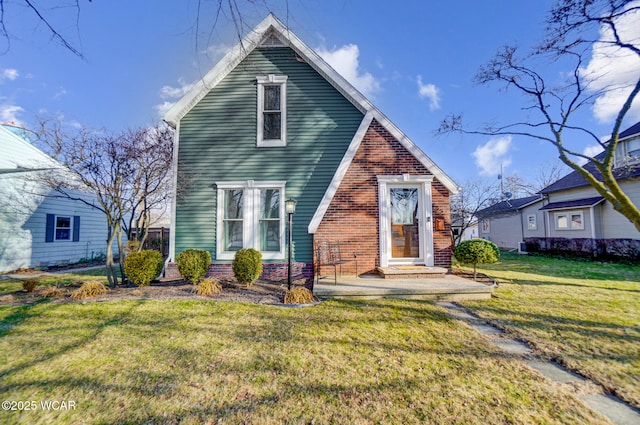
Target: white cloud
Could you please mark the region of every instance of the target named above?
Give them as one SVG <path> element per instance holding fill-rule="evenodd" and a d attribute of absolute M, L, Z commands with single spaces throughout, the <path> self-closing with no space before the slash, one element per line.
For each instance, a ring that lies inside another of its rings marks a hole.
<path fill-rule="evenodd" d="M 604 91 L 595 101 L 593 108 L 593 114 L 600 122 L 609 123 L 614 119 L 631 91 L 633 83 L 640 78 L 640 59 L 636 54 L 601 43 L 597 43 L 593 46 L 592 58 L 587 67 L 581 70 L 581 75 L 589 84 L 589 89 L 594 92 Z M 629 42 L 638 47 L 640 40 L 640 12 L 635 12 L 627 15 L 616 23 L 619 34 L 624 42 Z M 637 98 L 629 113 L 630 118 L 635 119 L 640 118 L 640 102 Z M 603 27 L 600 32 L 600 41 L 612 40 L 612 34 L 608 27 Z M 640 1 L 630 3 L 628 7 L 640 7 Z"/>
<path fill-rule="evenodd" d="M 159 94 L 164 101 L 154 106 L 154 108 L 160 117 L 163 117 L 173 105 L 174 103 L 187 93 L 194 87 L 195 83 L 187 83 L 183 78 L 179 78 L 177 87 L 166 85 L 161 88 Z"/>
<path fill-rule="evenodd" d="M 380 83 L 373 75 L 368 72 L 361 73 L 359 62 L 359 49 L 357 45 L 353 44 L 349 44 L 341 47 L 330 50 L 324 47 L 317 48 L 316 52 L 343 77 L 364 95 L 368 97 L 372 96 L 380 90 Z"/>
<path fill-rule="evenodd" d="M 160 90 L 160 95 L 162 99 L 177 99 L 185 95 L 189 91 L 194 87 L 194 83 L 187 83 L 183 78 L 179 78 L 177 87 L 167 85 L 163 86 Z"/>
<path fill-rule="evenodd" d="M 480 175 L 499 175 L 501 167 L 508 167 L 511 163 L 511 158 L 507 156 L 511 146 L 512 137 L 510 136 L 492 138 L 488 142 L 481 146 L 478 146 L 472 154 L 475 159 L 475 163 L 480 169 Z"/>
<path fill-rule="evenodd" d="M 440 90 L 433 84 L 428 83 L 424 85 L 421 74 L 417 76 L 417 82 L 419 91 L 419 95 L 421 98 L 425 98 L 429 100 L 429 107 L 431 111 L 433 111 L 440 108 Z"/>
<path fill-rule="evenodd" d="M 0 81 L 5 79 L 13 81 L 14 80 L 18 78 L 19 74 L 19 73 L 16 69 L 12 69 L 6 68 L 8 69 L 3 69 L 1 74 L 0 75 Z"/>
<path fill-rule="evenodd" d="M 0 123 L 10 124 L 21 127 L 25 126 L 24 122 L 19 119 L 18 114 L 24 111 L 22 107 L 15 105 L 4 104 L 0 104 Z"/>
<path fill-rule="evenodd" d="M 584 150 L 583 149 L 582 154 L 592 157 L 594 157 L 603 151 L 603 150 L 602 146 L 598 145 L 592 145 L 585 147 Z M 578 164 L 583 165 L 587 163 L 587 160 L 579 157 L 575 160 Z"/>
<path fill-rule="evenodd" d="M 161 118 L 167 113 L 172 106 L 173 106 L 174 102 L 171 102 L 165 101 L 161 103 L 156 105 L 155 106 L 154 108 L 158 114 Z"/>
<path fill-rule="evenodd" d="M 211 45 L 205 49 L 204 53 L 211 61 L 215 63 L 217 62 L 232 49 L 232 45 L 221 43 L 219 44 Z"/>

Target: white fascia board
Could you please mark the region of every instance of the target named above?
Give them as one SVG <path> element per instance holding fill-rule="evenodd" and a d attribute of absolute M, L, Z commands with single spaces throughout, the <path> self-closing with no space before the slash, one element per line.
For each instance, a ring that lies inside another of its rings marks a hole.
<path fill-rule="evenodd" d="M 396 139 L 428 170 L 432 173 L 434 178 L 438 179 L 452 194 L 458 193 L 460 189 L 437 165 L 394 124 L 376 108 L 374 106 L 364 117 L 325 193 L 308 227 L 308 233 L 314 234 L 317 230 L 357 151 L 374 118 L 379 123 Z"/>
<path fill-rule="evenodd" d="M 317 209 L 312 218 L 308 227 L 308 234 L 315 234 L 332 200 L 340 185 L 342 180 L 348 169 L 373 119 L 373 113 L 367 113 L 363 119 L 336 171 Z"/>
<path fill-rule="evenodd" d="M 397 140 L 426 168 L 449 190 L 451 194 L 457 194 L 461 188 L 433 162 L 433 161 L 390 120 L 376 108 L 374 111 L 374 118 Z"/>
<path fill-rule="evenodd" d="M 307 63 L 322 76 L 357 108 L 364 114 L 375 107 L 362 94 L 328 64 L 314 51 L 303 42 L 272 14 L 270 14 L 235 46 L 200 80 L 195 84 L 193 88 L 171 107 L 164 117 L 165 121 L 174 128 L 181 119 L 212 89 L 218 84 L 257 47 L 269 31 L 273 30 L 275 35 L 287 46 L 293 49 Z"/>

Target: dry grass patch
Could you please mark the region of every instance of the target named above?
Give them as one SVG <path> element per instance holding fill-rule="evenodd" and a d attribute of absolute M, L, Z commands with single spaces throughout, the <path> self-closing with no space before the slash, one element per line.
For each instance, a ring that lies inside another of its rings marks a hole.
<path fill-rule="evenodd" d="M 291 304 L 306 304 L 311 303 L 315 301 L 314 297 L 311 291 L 305 287 L 299 286 L 300 287 L 295 287 L 289 291 L 286 292 L 284 299 L 284 303 Z"/>
<path fill-rule="evenodd" d="M 100 281 L 97 281 L 88 281 L 83 283 L 80 288 L 76 289 L 71 293 L 71 297 L 75 300 L 82 300 L 88 298 L 94 297 L 105 294 L 108 290 L 104 284 Z"/>
<path fill-rule="evenodd" d="M 197 285 L 195 291 L 198 295 L 203 296 L 211 296 L 222 292 L 222 285 L 219 280 L 213 277 L 206 277 L 201 280 Z"/>
<path fill-rule="evenodd" d="M 344 423 L 541 424 L 599 424 L 606 423 L 561 388 L 554 387 L 515 359 L 506 355 L 464 323 L 450 320 L 443 310 L 428 302 L 382 300 L 375 302 L 326 302 L 311 309 L 284 309 L 273 306 L 201 301 L 137 301 L 78 304 L 44 304 L 16 307 L 0 307 L 0 396 L 4 399 L 27 400 L 67 399 L 77 401 L 76 411 L 44 411 L 0 412 L 0 422 L 39 424 L 58 423 L 220 423 L 225 424 Z"/>

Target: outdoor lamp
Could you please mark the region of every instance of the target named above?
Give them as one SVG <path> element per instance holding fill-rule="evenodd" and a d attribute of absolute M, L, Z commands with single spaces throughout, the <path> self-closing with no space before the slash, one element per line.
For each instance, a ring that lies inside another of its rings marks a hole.
<path fill-rule="evenodd" d="M 296 208 L 296 201 L 292 199 L 285 200 L 285 211 L 288 216 L 288 290 L 291 291 L 292 277 L 292 218 Z"/>
<path fill-rule="evenodd" d="M 285 212 L 290 215 L 295 213 L 296 205 L 296 201 L 292 199 L 289 199 L 285 201 Z"/>

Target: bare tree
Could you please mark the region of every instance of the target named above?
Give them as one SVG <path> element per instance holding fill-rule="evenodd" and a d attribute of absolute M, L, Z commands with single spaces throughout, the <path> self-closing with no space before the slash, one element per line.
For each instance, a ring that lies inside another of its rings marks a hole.
<path fill-rule="evenodd" d="M 640 231 L 640 211 L 623 190 L 614 171 L 614 154 L 618 145 L 621 126 L 640 90 L 640 72 L 636 72 L 624 87 L 612 84 L 597 89 L 596 76 L 584 74 L 585 64 L 594 48 L 604 48 L 614 52 L 609 59 L 615 63 L 622 52 L 640 58 L 640 41 L 635 34 L 622 30 L 622 23 L 640 14 L 640 6 L 628 0 L 559 0 L 549 13 L 547 20 L 546 36 L 541 44 L 527 54 L 522 55 L 516 46 L 504 46 L 489 63 L 481 67 L 476 77 L 479 84 L 497 83 L 506 89 L 514 89 L 528 100 L 523 109 L 527 115 L 523 121 L 477 129 L 472 129 L 462 122 L 462 115 L 451 115 L 441 123 L 438 133 L 456 132 L 486 135 L 517 135 L 547 141 L 555 147 L 562 162 L 577 172 Z M 598 97 L 619 89 L 625 89 L 625 98 L 615 117 L 608 140 L 603 142 L 593 130 L 573 123 L 578 112 L 591 106 Z M 571 137 L 585 139 L 600 146 L 604 150 L 601 155 L 592 156 L 573 149 L 567 144 Z M 552 86 L 558 77 L 557 70 L 552 70 L 552 63 L 566 64 L 569 69 L 566 80 Z M 581 165 L 586 161 L 589 166 Z"/>
<path fill-rule="evenodd" d="M 471 227 L 477 222 L 477 212 L 492 205 L 501 200 L 501 197 L 499 184 L 486 182 L 481 180 L 470 180 L 461 185 L 461 190 L 455 195 L 451 195 L 451 212 L 452 222 L 459 231 L 457 235 L 452 235 L 454 246 L 461 242 L 464 232 Z"/>
<path fill-rule="evenodd" d="M 10 1 L 0 0 L 0 37 L 4 39 L 6 44 L 5 52 L 10 50 L 12 36 L 7 23 L 7 13 L 10 7 L 17 9 L 21 8 L 26 9 L 31 13 L 36 20 L 44 25 L 49 33 L 52 39 L 59 43 L 65 48 L 74 54 L 82 58 L 83 56 L 81 50 L 70 41 L 69 36 L 62 33 L 54 22 L 56 13 L 61 9 L 71 9 L 75 17 L 76 28 L 79 32 L 79 21 L 81 5 L 81 0 L 62 0 L 49 3 L 46 7 L 34 0 L 18 0 Z M 85 0 L 90 2 L 93 0 Z"/>
<path fill-rule="evenodd" d="M 154 127 L 127 131 L 127 135 L 123 140 L 125 147 L 129 152 L 128 156 L 133 164 L 133 172 L 131 176 L 130 187 L 131 192 L 128 198 L 130 205 L 130 215 L 125 229 L 129 239 L 138 241 L 138 251 L 143 248 L 152 220 L 152 212 L 165 209 L 172 191 L 170 187 L 173 180 L 171 176 L 173 151 L 173 131 L 167 124 L 161 124 Z"/>
<path fill-rule="evenodd" d="M 110 285 L 116 285 L 118 281 L 113 252 L 114 243 L 118 248 L 119 264 L 121 276 L 125 252 L 122 238 L 124 234 L 131 235 L 131 229 L 136 227 L 138 238 L 141 234 L 143 243 L 150 224 L 150 211 L 165 202 L 170 193 L 171 173 L 171 160 L 173 153 L 172 130 L 163 124 L 150 128 L 129 130 L 114 134 L 101 130 L 89 130 L 65 131 L 58 120 L 42 119 L 40 124 L 39 141 L 45 151 L 66 168 L 65 173 L 49 173 L 45 179 L 47 184 L 57 192 L 57 196 L 81 201 L 105 214 L 107 230 L 106 252 L 107 274 Z M 77 196 L 74 190 L 87 191 L 94 195 L 96 201 L 90 202 Z"/>
<path fill-rule="evenodd" d="M 118 282 L 118 273 L 114 262 L 113 245 L 117 244 L 118 248 L 120 269 L 122 269 L 124 251 L 122 242 L 123 222 L 130 208 L 127 201 L 128 183 L 133 173 L 133 167 L 129 160 L 129 152 L 123 147 L 119 138 L 104 131 L 91 131 L 83 129 L 76 132 L 64 131 L 59 121 L 42 119 L 40 123 L 39 141 L 44 150 L 65 167 L 65 172 L 48 174 L 44 181 L 60 195 L 58 196 L 80 201 L 104 213 L 107 227 L 106 256 L 106 267 L 109 284 L 114 287 Z M 75 194 L 74 190 L 87 191 L 95 196 L 95 201 L 91 202 Z"/>

